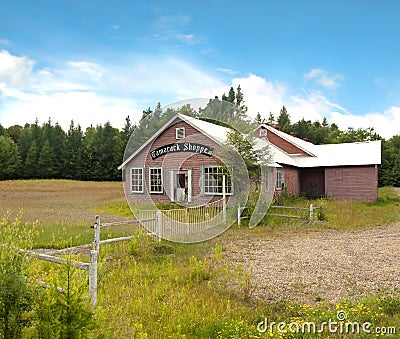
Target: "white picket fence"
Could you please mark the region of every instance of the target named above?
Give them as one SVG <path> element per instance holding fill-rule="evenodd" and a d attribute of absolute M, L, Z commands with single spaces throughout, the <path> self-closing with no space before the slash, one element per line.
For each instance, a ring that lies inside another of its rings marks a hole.
<path fill-rule="evenodd" d="M 163 239 L 177 241 L 185 241 L 185 239 L 191 239 L 198 234 L 225 223 L 226 221 L 226 207 L 225 200 L 224 198 L 205 205 L 177 209 L 163 210 L 140 210 L 137 216 L 138 220 L 147 220 L 151 221 L 144 225 L 148 231 L 159 239 Z"/>

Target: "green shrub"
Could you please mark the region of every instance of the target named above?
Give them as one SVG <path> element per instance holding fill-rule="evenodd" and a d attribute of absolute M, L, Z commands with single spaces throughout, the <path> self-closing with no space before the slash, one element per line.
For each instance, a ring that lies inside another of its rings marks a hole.
<path fill-rule="evenodd" d="M 6 339 L 20 338 L 22 330 L 30 325 L 30 312 L 33 306 L 32 290 L 28 280 L 28 275 L 29 261 L 26 255 L 26 250 L 30 249 L 36 224 L 32 224 L 22 223 L 18 216 L 11 222 L 9 213 L 0 220 L 0 338 L 8 338 Z"/>
<path fill-rule="evenodd" d="M 88 296 L 87 273 L 73 267 L 67 262 L 56 269 L 50 272 L 51 285 L 50 283 L 47 288 L 38 288 L 36 295 L 36 330 L 39 338 L 48 339 L 65 339 L 88 338 L 96 326 L 96 320 Z"/>

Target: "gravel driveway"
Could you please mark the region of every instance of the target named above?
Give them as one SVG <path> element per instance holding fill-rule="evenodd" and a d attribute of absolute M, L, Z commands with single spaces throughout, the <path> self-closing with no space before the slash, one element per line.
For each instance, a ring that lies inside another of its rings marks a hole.
<path fill-rule="evenodd" d="M 255 286 L 254 296 L 265 301 L 278 300 L 289 300 L 306 303 L 314 303 L 322 300 L 336 302 L 344 298 L 357 298 L 373 292 L 389 292 L 400 288 L 400 222 L 386 226 L 359 230 L 321 230 L 298 233 L 294 232 L 267 236 L 262 239 L 242 239 L 226 245 L 225 255 L 231 263 L 242 265 L 247 268 L 252 266 L 253 278 Z"/>

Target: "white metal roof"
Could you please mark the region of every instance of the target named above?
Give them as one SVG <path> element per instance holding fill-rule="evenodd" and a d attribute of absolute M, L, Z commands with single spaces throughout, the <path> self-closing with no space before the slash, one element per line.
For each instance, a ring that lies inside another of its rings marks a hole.
<path fill-rule="evenodd" d="M 334 166 L 366 165 L 381 164 L 381 140 L 372 141 L 349 143 L 314 145 L 314 150 L 316 157 L 295 156 L 298 167 Z"/>
<path fill-rule="evenodd" d="M 268 145 L 272 154 L 272 162 L 270 166 L 279 166 L 279 164 L 284 164 L 296 167 L 314 167 L 337 166 L 366 165 L 381 164 L 381 140 L 364 142 L 333 144 L 315 145 L 309 142 L 275 129 L 267 125 L 260 125 L 304 151 L 307 154 L 289 154 L 267 140 L 256 138 L 256 150 Z M 227 136 L 230 129 L 216 124 L 184 115 L 179 113 L 174 116 L 120 166 L 119 169 L 123 168 L 129 161 L 152 141 L 156 138 L 177 118 L 181 119 L 205 135 L 219 144 L 223 143 L 227 140 Z"/>
<path fill-rule="evenodd" d="M 296 167 L 318 167 L 341 166 L 370 165 L 381 164 L 381 140 L 373 141 L 350 143 L 315 145 L 314 146 L 313 151 L 315 155 L 311 156 L 306 154 L 293 155 L 289 154 L 272 144 L 270 148 L 273 153 L 273 160 L 278 163 L 289 165 Z"/>
<path fill-rule="evenodd" d="M 228 132 L 232 131 L 231 129 L 209 122 L 191 117 L 178 113 L 177 116 L 198 130 L 218 143 L 222 144 L 227 140 Z"/>
<path fill-rule="evenodd" d="M 381 164 L 381 140 L 373 141 L 347 143 L 315 145 L 310 142 L 304 140 L 283 132 L 267 125 L 260 125 L 263 127 L 306 152 L 308 154 L 289 154 L 273 144 L 271 148 L 274 154 L 274 161 L 278 163 L 285 164 L 297 167 L 312 167 L 335 166 L 368 165 L 377 164 Z"/>

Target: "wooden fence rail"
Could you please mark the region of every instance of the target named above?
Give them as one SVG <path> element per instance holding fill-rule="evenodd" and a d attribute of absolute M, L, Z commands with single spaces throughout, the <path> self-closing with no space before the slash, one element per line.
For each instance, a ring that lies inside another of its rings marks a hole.
<path fill-rule="evenodd" d="M 312 205 L 311 203 L 309 207 L 304 207 L 286 206 L 282 206 L 272 205 L 271 208 L 274 209 L 284 209 L 302 211 L 309 211 L 308 218 L 311 223 L 314 219 L 314 210 L 319 209 L 320 209 L 320 207 L 316 207 Z M 303 217 L 299 215 L 282 214 L 276 213 L 268 213 L 268 215 L 275 216 L 294 218 L 302 219 Z"/>
<path fill-rule="evenodd" d="M 311 203 L 309 207 L 282 206 L 274 205 L 270 206 L 270 209 L 276 209 L 304 211 L 308 211 L 308 219 L 311 223 L 314 219 L 314 211 L 317 210 L 321 209 L 321 207 L 316 207 L 312 205 Z M 274 213 L 268 212 L 267 215 L 283 217 L 300 219 L 304 218 L 303 216 L 299 215 L 295 215 L 279 213 Z M 237 222 L 239 227 L 241 224 L 241 220 L 247 217 L 242 217 L 241 214 L 245 208 L 238 205 L 237 212 Z"/>

